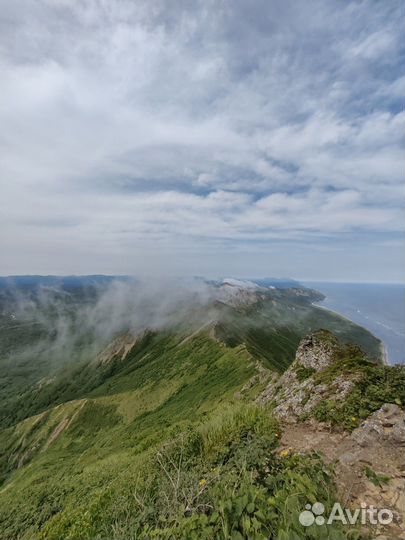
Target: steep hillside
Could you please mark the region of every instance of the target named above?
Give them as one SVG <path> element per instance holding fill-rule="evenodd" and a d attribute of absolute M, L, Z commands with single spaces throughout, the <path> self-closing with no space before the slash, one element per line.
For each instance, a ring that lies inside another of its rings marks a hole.
<path fill-rule="evenodd" d="M 0 388 L 0 538 L 286 538 L 345 537 L 345 531 L 336 524 L 316 530 L 303 528 L 297 517 L 307 501 L 323 500 L 329 505 L 337 496 L 332 463 L 327 463 L 316 453 L 290 453 L 278 448 L 288 422 L 326 422 L 335 429 L 351 430 L 385 403 L 402 403 L 399 390 L 404 372 L 380 364 L 380 342 L 366 330 L 337 315 L 312 305 L 320 297 L 318 292 L 300 288 L 278 289 L 226 280 L 222 283 L 202 284 L 202 289 L 151 295 L 126 282 L 100 290 L 75 291 L 56 289 L 30 291 L 29 296 L 3 296 L 0 334 L 2 378 Z M 361 343 L 365 353 L 352 343 Z"/>
<path fill-rule="evenodd" d="M 352 378 L 352 366 L 360 366 L 356 384 L 344 398 L 350 402 L 350 395 L 365 397 L 365 414 L 379 408 L 385 401 L 401 403 L 403 370 L 374 365 L 362 357 L 353 356 L 353 348 L 341 346 L 332 335 L 324 331 L 302 342 L 295 362 L 284 375 L 269 367 L 265 356 L 262 362 L 243 343 L 230 345 L 218 338 L 215 322 L 186 336 L 172 332 L 146 332 L 136 337 L 125 334 L 74 375 L 79 380 L 61 378 L 58 384 L 48 382 L 49 387 L 59 388 L 61 403 L 4 429 L 0 434 L 2 483 L 0 494 L 0 537 L 5 538 L 314 538 L 346 538 L 345 530 L 336 524 L 319 528 L 304 528 L 298 521 L 299 513 L 308 501 L 322 500 L 329 507 L 338 496 L 333 475 L 333 464 L 328 464 L 316 453 L 287 452 L 277 449 L 286 423 L 278 408 L 292 388 L 288 373 L 295 373 L 298 385 L 313 379 L 312 395 L 319 391 L 317 376 L 330 385 L 338 377 Z M 352 412 L 330 407 L 329 415 L 322 419 L 347 429 L 346 415 Z M 309 340 L 322 345 L 308 354 L 317 365 L 307 365 L 301 361 Z M 377 385 L 371 401 L 363 375 Z M 68 400 L 69 393 L 79 389 L 86 395 Z M 38 390 L 37 399 L 46 394 L 47 383 Z M 270 390 L 275 388 L 277 397 L 270 399 Z M 307 412 L 315 417 L 316 407 Z"/>

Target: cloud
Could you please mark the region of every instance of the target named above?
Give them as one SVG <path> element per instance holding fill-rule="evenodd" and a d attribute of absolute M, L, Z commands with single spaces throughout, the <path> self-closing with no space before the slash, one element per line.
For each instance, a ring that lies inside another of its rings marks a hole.
<path fill-rule="evenodd" d="M 6 360 L 13 363 L 37 357 L 46 360 L 55 366 L 61 362 L 69 362 L 71 358 L 87 360 L 97 354 L 119 334 L 129 332 L 136 336 L 147 330 L 158 330 L 176 327 L 180 328 L 187 321 L 188 326 L 187 330 L 196 329 L 218 317 L 218 309 L 213 301 L 217 299 L 225 300 L 224 294 L 217 288 L 200 279 L 188 279 L 184 280 L 162 279 L 152 282 L 118 278 L 107 282 L 87 282 L 81 291 L 79 299 L 76 291 L 57 284 L 40 284 L 28 291 L 10 286 L 6 291 L 0 291 L 2 301 L 3 315 L 12 321 L 11 325 L 34 326 L 37 330 L 28 348 L 25 343 L 15 343 L 13 349 L 8 352 Z"/>
<path fill-rule="evenodd" d="M 163 264 L 167 252 L 178 252 L 177 273 L 187 269 L 198 274 L 201 263 L 221 274 L 224 256 L 238 250 L 241 242 L 268 241 L 266 249 L 275 250 L 275 242 L 284 242 L 286 258 L 292 241 L 313 242 L 317 236 L 319 249 L 345 235 L 348 254 L 360 233 L 370 254 L 375 247 L 371 232 L 388 240 L 401 233 L 402 189 L 403 108 L 402 97 L 404 53 L 401 24 L 403 8 L 400 2 L 376 3 L 370 1 L 346 4 L 313 0 L 301 5 L 292 1 L 224 2 L 142 2 L 92 0 L 88 2 L 16 1 L 3 7 L 0 44 L 0 72 L 3 96 L 0 105 L 1 197 L 3 202 L 1 243 L 5 261 L 2 273 L 53 272 L 149 272 L 152 266 Z M 184 261 L 184 251 L 198 249 L 200 260 Z M 266 267 L 250 274 L 267 272 Z M 291 274 L 287 263 L 283 273 Z"/>

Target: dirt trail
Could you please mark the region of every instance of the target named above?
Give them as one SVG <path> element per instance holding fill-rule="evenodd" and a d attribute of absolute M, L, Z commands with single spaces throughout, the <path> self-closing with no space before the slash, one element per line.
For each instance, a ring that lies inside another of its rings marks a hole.
<path fill-rule="evenodd" d="M 374 527 L 373 538 L 403 538 L 405 504 L 404 487 L 405 470 L 404 459 L 404 413 L 394 406 L 388 405 L 376 412 L 360 427 L 351 434 L 344 432 L 333 432 L 326 426 L 316 422 L 301 424 L 297 423 L 285 425 L 281 441 L 281 451 L 288 449 L 301 452 L 321 451 L 327 463 L 333 463 L 336 474 L 335 479 L 341 501 L 350 508 L 361 508 L 361 503 L 378 508 L 387 508 L 394 512 L 395 522 L 390 525 Z M 366 467 L 375 472 L 377 477 L 373 482 L 365 475 Z M 385 482 L 382 477 L 389 477 Z"/>

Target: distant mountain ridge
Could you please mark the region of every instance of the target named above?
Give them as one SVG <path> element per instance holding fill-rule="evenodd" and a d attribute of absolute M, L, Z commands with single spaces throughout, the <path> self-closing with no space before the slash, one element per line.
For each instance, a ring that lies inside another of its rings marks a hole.
<path fill-rule="evenodd" d="M 83 396 L 99 379 L 92 374 L 91 360 L 118 337 L 130 333 L 135 337 L 147 331 L 154 333 L 168 332 L 182 340 L 204 329 L 216 340 L 231 348 L 242 346 L 267 368 L 282 372 L 292 363 L 299 342 L 306 334 L 321 327 L 334 332 L 344 343 L 354 342 L 362 346 L 372 360 L 377 362 L 381 360 L 381 344 L 374 336 L 362 328 L 335 314 L 314 306 L 312 302 L 324 298 L 318 292 L 305 288 L 277 288 L 254 285 L 236 280 L 220 281 L 180 292 L 161 290 L 148 293 L 135 281 L 126 279 L 99 286 L 89 277 L 88 287 L 71 289 L 38 287 L 38 281 L 30 288 L 14 296 L 13 287 L 0 294 L 0 360 L 4 367 L 0 380 L 0 425 L 9 424 L 15 420 L 39 412 L 52 403 Z M 88 372 L 88 380 L 83 389 L 81 383 L 64 385 L 65 369 L 72 374 Z M 53 380 L 47 387 L 46 400 L 42 394 L 37 397 L 37 386 L 44 378 Z"/>
<path fill-rule="evenodd" d="M 117 280 L 123 281 L 136 280 L 136 276 L 124 275 L 113 275 L 95 274 L 93 275 L 68 275 L 64 276 L 54 275 L 16 275 L 0 276 L 0 289 L 13 287 L 22 288 L 27 288 L 41 286 L 47 286 L 74 287 L 103 284 L 107 284 Z M 262 278 L 221 278 L 215 280 L 198 277 L 197 279 L 211 283 L 220 283 L 225 280 L 231 280 L 238 281 L 240 284 L 245 283 L 254 283 L 260 286 L 267 287 L 286 288 L 303 287 L 298 281 L 288 278 L 274 278 L 270 277 Z"/>
<path fill-rule="evenodd" d="M 43 286 L 56 286 L 65 289 L 79 288 L 88 286 L 105 285 L 117 280 L 121 280 L 124 281 L 134 279 L 129 276 L 88 275 L 79 276 L 79 275 L 62 276 L 48 275 L 11 275 L 9 276 L 0 276 L 0 290 L 12 288 L 30 290 L 28 289 L 37 288 Z"/>

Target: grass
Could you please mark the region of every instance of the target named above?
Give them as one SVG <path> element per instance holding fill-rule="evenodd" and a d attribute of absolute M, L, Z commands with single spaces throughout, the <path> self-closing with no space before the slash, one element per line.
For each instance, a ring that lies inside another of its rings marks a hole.
<path fill-rule="evenodd" d="M 180 346 L 180 339 L 169 335 L 162 335 L 148 340 L 134 349 L 128 359 L 115 374 L 84 398 L 68 402 L 2 431 L 0 438 L 2 458 L 3 485 L 0 494 L 0 529 L 6 536 L 16 538 L 26 534 L 35 536 L 49 518 L 71 499 L 77 506 L 87 492 L 93 498 L 99 486 L 107 485 L 119 474 L 125 475 L 126 468 L 131 469 L 141 455 L 166 440 L 200 422 L 213 410 L 233 401 L 233 393 L 254 374 L 254 363 L 247 351 L 240 348 L 229 349 L 204 336 L 198 336 Z M 53 435 L 61 426 L 65 426 L 59 435 L 52 440 Z"/>
<path fill-rule="evenodd" d="M 178 344 L 171 336 L 149 332 L 136 345 L 123 363 L 118 357 L 105 364 L 96 365 L 91 362 L 97 349 L 92 336 L 81 336 L 68 356 L 60 358 L 51 354 L 52 344 L 56 337 L 47 335 L 46 326 L 35 324 L 29 319 L 11 324 L 6 315 L 0 315 L 0 365 L 2 369 L 0 379 L 0 427 L 12 426 L 25 418 L 39 413 L 55 405 L 87 396 L 97 389 L 99 395 L 104 392 L 110 394 L 117 374 L 121 373 L 121 385 L 125 386 L 125 377 L 129 376 L 128 385 L 120 391 L 133 390 L 133 381 L 130 372 L 139 367 L 139 362 L 149 362 L 146 352 L 149 348 L 155 363 L 161 352 L 167 352 Z M 345 343 L 354 342 L 359 344 L 374 362 L 381 358 L 380 342 L 366 330 L 331 312 L 311 305 L 311 297 L 299 296 L 292 290 L 272 290 L 271 297 L 245 309 L 235 309 L 224 305 L 215 307 L 218 320 L 215 330 L 217 338 L 229 347 L 244 346 L 251 356 L 260 361 L 265 367 L 283 373 L 293 361 L 299 341 L 307 334 L 321 327 L 332 331 Z M 76 304 L 87 299 L 75 298 L 73 302 L 62 307 L 74 328 L 77 324 L 75 317 Z M 50 324 L 54 317 L 52 313 L 44 312 L 44 317 Z M 206 354 L 211 355 L 211 346 L 204 345 Z M 187 330 L 187 323 L 183 322 L 181 330 Z M 44 348 L 45 343 L 49 349 Z"/>
<path fill-rule="evenodd" d="M 295 371 L 297 378 L 299 382 L 302 382 L 307 379 L 315 373 L 315 369 L 314 368 L 306 367 L 300 364 L 296 366 Z"/>
<path fill-rule="evenodd" d="M 305 457 L 291 454 L 283 457 L 276 452 L 279 427 L 266 412 L 255 407 L 239 404 L 211 415 L 206 421 L 195 427 L 190 427 L 147 454 L 142 463 L 142 468 L 119 475 L 87 505 L 70 505 L 50 519 L 42 529 L 40 538 L 191 538 L 202 539 L 255 538 L 320 538 L 338 531 L 331 527 L 304 529 L 299 523 L 297 515 L 308 501 L 323 500 L 328 504 L 333 494 L 331 472 L 317 455 Z"/>
<path fill-rule="evenodd" d="M 351 431 L 373 412 L 377 410 L 385 403 L 393 403 L 403 407 L 404 403 L 405 370 L 403 366 L 394 366 L 376 365 L 362 356 L 350 355 L 344 356 L 339 358 L 325 370 L 314 375 L 314 383 L 331 385 L 336 377 L 343 375 L 354 381 L 354 388 L 343 401 L 323 400 L 313 410 L 312 415 L 319 421 L 330 422 L 334 425 L 339 425 Z"/>

